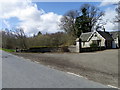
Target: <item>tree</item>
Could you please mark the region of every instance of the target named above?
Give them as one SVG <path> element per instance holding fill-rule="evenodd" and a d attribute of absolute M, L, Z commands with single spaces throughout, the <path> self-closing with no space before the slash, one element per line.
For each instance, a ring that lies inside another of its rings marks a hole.
<path fill-rule="evenodd" d="M 66 32 L 71 34 L 71 32 L 74 36 L 79 37 L 83 31 L 84 34 L 84 32 L 88 32 L 92 31 L 92 29 L 95 25 L 98 20 L 101 20 L 101 17 L 105 14 L 96 7 L 92 5 L 88 4 L 83 4 L 80 8 L 80 10 L 76 10 L 70 11 L 62 17 L 61 22 L 61 26 L 63 30 L 64 28 L 65 32 Z"/>
<path fill-rule="evenodd" d="M 98 20 L 101 20 L 101 18 L 104 14 L 104 12 L 100 11 L 96 6 L 88 4 L 84 4 L 80 7 L 79 14 L 80 16 L 76 18 L 76 26 L 79 27 L 78 31 L 81 30 L 81 32 L 85 33 L 86 32 L 91 32 L 93 27 L 95 26 Z"/>
<path fill-rule="evenodd" d="M 11 30 L 6 29 L 5 30 L 1 30 L 1 33 L 0 33 L 2 36 L 2 48 L 13 49 L 15 49 L 17 40 L 16 41 L 15 35 L 11 32 L 9 31 Z"/>
<path fill-rule="evenodd" d="M 87 15 L 87 9 L 86 8 L 82 8 L 81 11 L 82 15 L 76 18 L 75 25 L 77 28 L 77 37 L 79 37 L 83 31 L 84 34 L 86 32 L 90 32 L 91 30 L 89 28 L 89 19 Z"/>
<path fill-rule="evenodd" d="M 78 12 L 74 10 L 72 10 L 68 11 L 61 19 L 61 21 L 60 25 L 61 29 L 62 29 L 67 33 L 71 35 L 76 37 L 76 30 L 77 28 L 75 26 L 75 20 L 78 16 Z"/>
<path fill-rule="evenodd" d="M 120 0 L 117 5 L 118 5 L 116 9 L 116 11 L 118 15 L 116 17 L 116 22 L 120 23 Z"/>
<path fill-rule="evenodd" d="M 37 36 L 42 35 L 41 31 L 39 31 L 37 35 Z"/>
<path fill-rule="evenodd" d="M 15 36 L 16 35 L 18 42 L 19 40 L 19 45 L 22 49 L 26 49 L 27 47 L 27 42 L 26 38 L 27 38 L 23 29 L 21 28 L 16 28 L 14 31 Z"/>

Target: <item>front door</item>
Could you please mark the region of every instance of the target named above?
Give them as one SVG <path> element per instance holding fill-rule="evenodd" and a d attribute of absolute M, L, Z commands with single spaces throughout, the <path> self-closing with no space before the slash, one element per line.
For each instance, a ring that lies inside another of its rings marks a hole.
<path fill-rule="evenodd" d="M 106 48 L 110 49 L 111 47 L 112 49 L 112 41 L 106 40 L 105 43 Z"/>

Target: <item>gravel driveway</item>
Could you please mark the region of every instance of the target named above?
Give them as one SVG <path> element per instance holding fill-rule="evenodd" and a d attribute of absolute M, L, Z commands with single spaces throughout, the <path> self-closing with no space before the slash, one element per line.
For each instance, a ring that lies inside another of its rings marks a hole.
<path fill-rule="evenodd" d="M 68 72 L 72 72 L 83 76 L 91 80 L 102 83 L 106 85 L 109 85 L 118 86 L 118 49 L 113 49 L 109 50 L 95 52 L 83 53 L 14 53 L 14 54 L 31 60 L 40 62 L 41 64 L 48 65 L 57 69 Z"/>

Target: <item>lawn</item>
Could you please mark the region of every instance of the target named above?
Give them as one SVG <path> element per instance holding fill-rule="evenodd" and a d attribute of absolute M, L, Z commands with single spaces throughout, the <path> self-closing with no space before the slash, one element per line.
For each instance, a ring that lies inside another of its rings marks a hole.
<path fill-rule="evenodd" d="M 15 50 L 13 49 L 8 49 L 0 48 L 0 50 L 3 50 L 7 52 L 15 52 Z"/>

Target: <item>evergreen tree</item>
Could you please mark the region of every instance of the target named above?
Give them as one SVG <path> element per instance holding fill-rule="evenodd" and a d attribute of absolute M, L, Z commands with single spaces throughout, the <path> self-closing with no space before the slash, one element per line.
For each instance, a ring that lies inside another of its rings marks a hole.
<path fill-rule="evenodd" d="M 42 35 L 41 31 L 39 31 L 37 35 L 37 36 Z"/>

